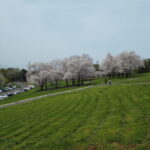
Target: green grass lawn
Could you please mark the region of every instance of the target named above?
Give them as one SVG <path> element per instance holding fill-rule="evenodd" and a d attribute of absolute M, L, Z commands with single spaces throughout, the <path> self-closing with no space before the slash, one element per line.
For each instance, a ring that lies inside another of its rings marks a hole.
<path fill-rule="evenodd" d="M 116 78 L 107 78 L 107 80 L 111 80 L 112 82 L 112 83 L 116 84 L 127 83 L 150 83 L 150 73 L 145 73 L 143 74 L 139 74 L 133 75 L 129 78 L 125 78 L 121 79 L 114 77 Z M 97 79 L 91 82 L 93 83 L 90 84 L 104 84 L 104 78 L 100 78 L 98 79 Z"/>
<path fill-rule="evenodd" d="M 97 87 L 94 88 L 67 94 L 44 98 L 38 101 L 18 105 L 5 108 L 0 110 L 0 150 L 149 150 L 150 148 L 150 85 L 123 85 L 117 86 L 113 86 Z"/>
<path fill-rule="evenodd" d="M 112 79 L 112 81 L 114 81 L 116 83 L 150 83 L 150 73 L 146 73 L 144 74 L 140 74 L 132 75 L 131 78 L 127 78 L 126 80 L 126 78 L 122 79 Z"/>

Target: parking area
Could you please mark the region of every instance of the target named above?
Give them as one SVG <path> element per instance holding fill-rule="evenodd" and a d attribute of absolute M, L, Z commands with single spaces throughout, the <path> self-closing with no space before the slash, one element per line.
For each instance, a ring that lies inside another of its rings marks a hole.
<path fill-rule="evenodd" d="M 11 96 L 13 96 L 24 92 L 34 88 L 34 85 L 23 85 L 19 88 L 15 87 L 14 88 L 6 87 L 2 90 L 0 92 L 0 100 L 4 100 Z"/>

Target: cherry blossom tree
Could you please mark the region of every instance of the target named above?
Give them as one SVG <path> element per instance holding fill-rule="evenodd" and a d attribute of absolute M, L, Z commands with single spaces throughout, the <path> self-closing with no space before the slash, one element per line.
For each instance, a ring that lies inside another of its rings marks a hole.
<path fill-rule="evenodd" d="M 55 83 L 56 88 L 58 88 L 58 81 L 63 80 L 63 75 L 61 62 L 63 61 L 59 60 L 54 60 L 56 61 L 52 61 L 51 64 L 52 68 L 50 72 L 50 77 L 51 75 L 50 79 L 52 82 L 56 82 Z"/>
<path fill-rule="evenodd" d="M 28 82 L 32 82 L 38 84 L 41 88 L 41 90 L 43 90 L 45 86 L 45 89 L 47 89 L 47 82 L 49 79 L 50 72 L 52 68 L 50 65 L 51 64 L 41 63 L 33 63 L 35 64 L 30 64 L 28 65 L 28 69 L 27 78 Z"/>
<path fill-rule="evenodd" d="M 69 58 L 67 66 L 68 70 L 67 74 L 68 76 L 68 77 L 72 79 L 72 84 L 75 85 L 75 81 L 77 80 L 79 86 L 81 84 L 83 85 L 84 84 L 84 80 L 88 78 L 93 76 L 95 72 L 95 68 L 94 67 L 92 58 L 88 55 L 83 55 L 81 56 L 73 56 Z"/>
<path fill-rule="evenodd" d="M 144 64 L 142 58 L 139 56 L 134 52 L 128 52 L 126 51 L 116 56 L 115 57 L 110 54 L 111 53 L 107 54 L 106 58 L 105 58 L 100 66 L 103 73 L 104 74 L 110 77 L 110 76 L 114 77 L 115 74 L 118 74 L 118 77 L 122 76 L 123 79 L 124 75 L 126 75 L 126 77 L 129 77 L 131 74 L 132 73 L 139 68 L 144 66 Z"/>
<path fill-rule="evenodd" d="M 62 65 L 61 70 L 61 71 L 63 74 L 63 81 L 64 79 L 66 83 L 66 87 L 70 86 L 69 85 L 68 81 L 71 80 L 72 76 L 72 74 L 69 69 L 69 58 L 65 58 L 65 59 L 61 61 L 61 67 Z"/>
<path fill-rule="evenodd" d="M 116 62 L 117 64 L 116 59 L 116 57 L 112 56 L 109 52 L 106 57 L 103 61 L 101 65 L 99 66 L 102 68 L 100 68 L 103 72 L 103 74 L 114 77 L 114 76 L 117 71 L 117 67 Z"/>
<path fill-rule="evenodd" d="M 121 73 L 123 78 L 124 75 L 126 75 L 126 78 L 130 76 L 131 74 L 132 73 L 139 68 L 144 66 L 144 63 L 141 57 L 134 52 L 130 52 L 124 51 L 126 52 L 123 52 L 116 57 L 116 62 L 118 63 L 116 63 L 118 71 L 118 73 Z"/>

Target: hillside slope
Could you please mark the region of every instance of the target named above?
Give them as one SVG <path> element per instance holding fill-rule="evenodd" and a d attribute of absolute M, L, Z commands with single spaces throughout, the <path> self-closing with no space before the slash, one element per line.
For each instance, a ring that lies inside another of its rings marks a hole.
<path fill-rule="evenodd" d="M 0 150 L 15 150 L 19 149 L 38 150 L 93 150 L 97 149 L 110 150 L 124 150 L 128 149 L 137 150 L 146 150 L 150 149 L 150 85 L 122 85 L 116 86 L 97 87 L 83 91 L 66 94 L 57 96 L 44 98 L 38 101 L 18 105 L 3 109 L 0 110 Z"/>

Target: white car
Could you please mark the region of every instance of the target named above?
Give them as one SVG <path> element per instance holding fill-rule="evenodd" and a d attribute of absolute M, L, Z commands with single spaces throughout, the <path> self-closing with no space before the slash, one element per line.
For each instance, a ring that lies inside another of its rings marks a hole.
<path fill-rule="evenodd" d="M 33 85 L 29 85 L 27 86 L 31 88 L 29 89 L 32 89 L 36 87 Z"/>
<path fill-rule="evenodd" d="M 19 94 L 21 92 L 19 91 L 15 91 L 14 94 L 15 95 Z"/>
<path fill-rule="evenodd" d="M 3 90 L 0 90 L 0 94 L 2 91 Z"/>
<path fill-rule="evenodd" d="M 9 87 L 5 87 L 6 92 L 7 91 L 11 90 L 13 89 Z"/>
<path fill-rule="evenodd" d="M 6 95 L 2 95 L 1 97 L 0 95 L 0 100 L 7 98 L 9 97 Z"/>
<path fill-rule="evenodd" d="M 23 89 L 25 90 L 23 91 L 27 91 L 31 89 L 30 87 L 27 87 Z"/>

